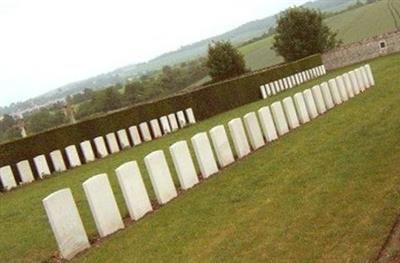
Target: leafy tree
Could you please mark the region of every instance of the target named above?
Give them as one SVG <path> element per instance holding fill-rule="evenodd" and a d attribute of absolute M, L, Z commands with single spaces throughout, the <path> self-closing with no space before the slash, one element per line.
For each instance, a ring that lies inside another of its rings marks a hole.
<path fill-rule="evenodd" d="M 246 67 L 244 59 L 242 54 L 228 41 L 220 41 L 216 42 L 208 46 L 208 60 L 206 64 L 209 70 L 209 73 L 213 81 L 218 81 L 234 77 L 242 74 L 246 72 Z"/>
<path fill-rule="evenodd" d="M 278 16 L 276 31 L 274 38 L 273 49 L 287 61 L 292 61 L 333 48 L 342 42 L 336 39 L 337 33 L 332 31 L 323 21 L 323 17 L 322 13 L 316 10 L 299 7 L 289 8 Z"/>

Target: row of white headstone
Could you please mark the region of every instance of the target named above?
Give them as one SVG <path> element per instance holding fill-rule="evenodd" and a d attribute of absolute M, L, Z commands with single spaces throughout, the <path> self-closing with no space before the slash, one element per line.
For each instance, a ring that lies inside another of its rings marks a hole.
<path fill-rule="evenodd" d="M 184 111 L 179 111 L 160 118 L 151 120 L 149 123 L 143 122 L 136 126 L 129 127 L 128 130 L 122 129 L 115 133 L 111 132 L 104 137 L 100 136 L 93 139 L 94 149 L 90 140 L 84 141 L 79 145 L 84 159 L 82 163 L 77 149 L 76 145 L 71 145 L 65 148 L 65 152 L 69 167 L 74 168 L 82 165 L 83 162 L 88 163 L 96 160 L 96 153 L 99 158 L 103 158 L 111 154 L 119 152 L 123 149 L 131 147 L 131 143 L 128 137 L 128 132 L 132 142 L 132 146 L 136 146 L 142 143 L 142 141 L 147 142 L 185 127 L 190 124 L 197 123 L 192 108 L 189 108 Z M 24 160 L 16 164 L 17 170 L 21 180 L 20 184 L 32 183 L 35 179 L 29 160 Z M 0 168 L 0 180 L 5 191 L 17 187 L 17 182 L 10 165 Z M 34 166 L 40 178 L 50 175 L 51 173 L 45 154 L 34 157 L 33 160 Z M 61 150 L 55 150 L 50 153 L 49 156 L 54 168 L 54 172 L 62 172 L 67 170 L 67 166 L 64 160 Z"/>
<path fill-rule="evenodd" d="M 326 74 L 326 70 L 324 64 L 316 67 L 309 69 L 303 71 L 281 79 L 260 86 L 261 95 L 264 100 L 269 97 L 277 94 L 285 90 L 290 89 L 301 84 L 305 82 L 316 78 L 322 76 Z"/>
<path fill-rule="evenodd" d="M 316 117 L 371 87 L 375 84 L 370 66 L 367 65 L 344 74 L 314 87 L 295 94 L 294 98 L 288 97 L 280 101 L 274 102 L 270 107 L 264 106 L 258 110 L 258 115 L 254 112 L 247 113 L 243 118 L 235 118 L 227 123 L 237 159 L 240 159 L 261 147 Z M 42 200 L 61 254 L 65 259 L 70 259 L 78 253 L 90 247 L 89 241 L 70 189 L 66 188 L 53 193 Z M 100 237 L 104 237 L 124 228 L 124 224 L 106 173 L 88 178 L 82 185 Z M 205 132 L 201 132 L 193 136 L 191 140 L 195 158 L 200 169 L 201 177 L 206 178 L 217 173 L 221 169 L 235 162 L 235 157 L 231 148 L 227 134 L 223 125 L 219 125 L 209 130 L 209 135 Z M 120 165 L 115 171 L 131 220 L 138 220 L 153 209 L 136 160 Z M 149 154 L 143 159 L 158 203 L 162 205 L 177 197 L 178 193 L 173 181 L 168 163 L 162 149 Z M 181 189 L 186 190 L 198 184 L 199 180 L 187 142 L 183 140 L 175 143 L 168 148 L 176 171 Z"/>

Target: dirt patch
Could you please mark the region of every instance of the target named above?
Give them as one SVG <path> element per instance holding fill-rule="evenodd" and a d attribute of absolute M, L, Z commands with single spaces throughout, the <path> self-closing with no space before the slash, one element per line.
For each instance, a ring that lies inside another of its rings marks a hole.
<path fill-rule="evenodd" d="M 375 259 L 371 260 L 371 262 L 384 263 L 396 263 L 400 262 L 400 215 L 398 215 L 387 238 Z"/>

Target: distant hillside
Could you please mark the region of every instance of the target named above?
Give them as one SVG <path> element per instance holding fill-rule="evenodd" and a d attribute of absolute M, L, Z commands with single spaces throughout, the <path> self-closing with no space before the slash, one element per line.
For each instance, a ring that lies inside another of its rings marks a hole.
<path fill-rule="evenodd" d="M 249 22 L 223 34 L 206 39 L 183 47 L 178 50 L 166 53 L 147 62 L 127 66 L 120 68 L 108 73 L 102 74 L 86 80 L 79 81 L 65 85 L 36 98 L 29 100 L 18 106 L 14 106 L 11 110 L 15 111 L 16 109 L 21 110 L 28 105 L 33 105 L 42 104 L 62 98 L 68 95 L 77 93 L 84 90 L 85 88 L 98 89 L 110 86 L 116 83 L 124 83 L 127 79 L 137 77 L 151 71 L 159 70 L 165 65 L 171 65 L 191 60 L 206 54 L 207 48 L 209 43 L 214 40 L 228 40 L 235 44 L 239 44 L 260 36 L 269 30 L 274 25 L 276 20 L 275 16 L 270 16 L 265 18 Z M 322 11 L 335 11 L 343 9 L 357 1 L 355 0 L 317 0 L 308 2 L 304 6 L 311 8 L 316 8 Z M 261 61 L 260 65 L 265 64 Z M 270 53 L 270 51 L 265 52 Z"/>
<path fill-rule="evenodd" d="M 400 0 L 379 0 L 379 1 L 354 9 L 350 10 L 328 18 L 325 21 L 332 29 L 338 31 L 338 38 L 343 40 L 345 44 L 357 41 L 369 37 L 396 30 L 396 21 L 400 26 Z M 283 62 L 283 57 L 277 56 L 273 50 L 271 50 L 273 37 L 270 36 L 239 48 L 245 57 L 246 63 L 252 70 L 254 70 L 269 66 Z M 326 2 L 326 7 L 330 6 L 330 0 L 325 0 L 323 1 L 319 1 L 320 4 Z"/>

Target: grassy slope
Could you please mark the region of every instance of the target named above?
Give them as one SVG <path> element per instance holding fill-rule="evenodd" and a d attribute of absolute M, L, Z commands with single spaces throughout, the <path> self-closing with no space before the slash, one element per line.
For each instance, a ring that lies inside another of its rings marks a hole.
<path fill-rule="evenodd" d="M 352 10 L 346 12 L 327 19 L 326 22 L 330 27 L 338 32 L 338 37 L 343 40 L 344 43 L 349 43 L 384 33 L 395 30 L 395 25 L 390 11 L 388 6 L 388 2 L 391 1 L 400 13 L 400 1 L 395 0 L 382 0 L 375 3 Z M 283 62 L 283 59 L 275 54 L 271 49 L 272 45 L 272 36 L 258 41 L 240 48 L 240 50 L 245 57 L 247 65 L 254 70 L 273 65 L 277 63 Z M 400 25 L 400 16 L 397 21 Z"/>
<path fill-rule="evenodd" d="M 169 258 L 173 260 L 198 260 L 207 257 L 216 261 L 225 259 L 250 260 L 276 259 L 280 261 L 307 261 L 314 260 L 343 262 L 348 259 L 363 260 L 376 252 L 386 235 L 400 204 L 399 188 L 400 160 L 400 125 L 398 121 L 400 98 L 397 91 L 400 81 L 396 74 L 400 69 L 398 55 L 374 61 L 372 65 L 376 73 L 377 87 L 341 106 L 309 124 L 302 127 L 244 160 L 240 161 L 196 188 L 181 195 L 178 199 L 102 243 L 100 247 L 91 249 L 84 257 L 76 258 L 87 262 L 158 260 Z M 41 199 L 56 190 L 69 186 L 72 190 L 88 233 L 93 236 L 96 231 L 80 184 L 94 174 L 108 172 L 122 214 L 126 216 L 127 212 L 113 172 L 117 166 L 129 160 L 138 160 L 146 184 L 150 190 L 148 177 L 143 166 L 143 157 L 154 150 L 161 149 L 167 150 L 169 145 L 181 139 L 188 139 L 199 131 L 205 131 L 220 123 L 226 124 L 229 120 L 313 85 L 317 80 L 264 101 L 260 101 L 217 116 L 158 140 L 37 183 L 23 187 L 0 197 L 0 262 L 35 262 L 47 259 L 57 248 L 41 204 Z M 323 79 L 339 74 L 343 69 L 330 74 Z"/>

